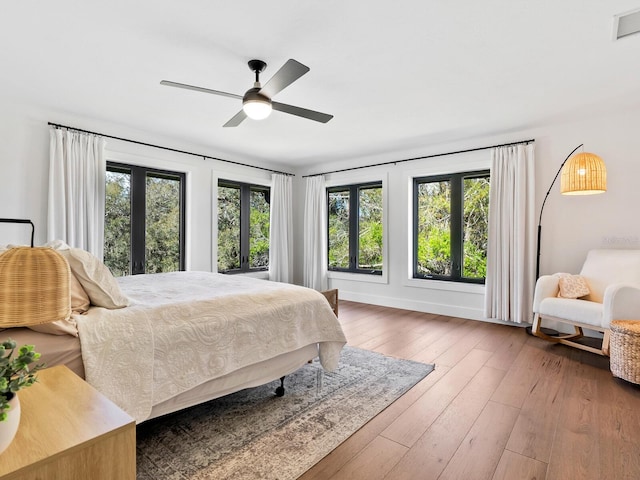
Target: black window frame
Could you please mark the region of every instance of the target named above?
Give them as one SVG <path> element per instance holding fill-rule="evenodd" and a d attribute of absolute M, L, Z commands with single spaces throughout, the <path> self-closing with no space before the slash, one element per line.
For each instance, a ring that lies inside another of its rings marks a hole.
<path fill-rule="evenodd" d="M 462 267 L 464 255 L 463 247 L 464 243 L 463 235 L 464 223 L 464 180 L 470 178 L 491 178 L 489 169 L 478 170 L 419 177 L 413 177 L 413 267 L 413 279 L 434 280 L 476 284 L 485 284 L 486 278 L 472 278 L 462 276 Z M 418 225 L 419 221 L 418 210 L 418 188 L 420 184 L 425 183 L 443 182 L 448 180 L 451 186 L 450 211 L 451 218 L 450 223 L 450 232 L 451 260 L 452 264 L 451 275 L 424 274 L 418 273 Z"/>
<path fill-rule="evenodd" d="M 186 230 L 186 173 L 155 168 L 108 161 L 106 167 L 107 172 L 125 173 L 130 175 L 130 207 L 131 222 L 130 275 L 144 274 L 146 270 L 146 180 L 148 175 L 174 180 L 179 179 L 179 196 L 180 208 L 179 231 L 179 271 L 185 271 L 186 244 L 185 246 Z"/>
<path fill-rule="evenodd" d="M 268 204 L 271 205 L 271 187 L 264 185 L 247 183 L 238 181 L 223 179 L 218 179 L 218 187 L 236 188 L 240 189 L 240 269 L 219 270 L 216 265 L 218 273 L 229 274 L 235 274 L 268 271 L 270 266 L 253 268 L 250 267 L 250 237 L 251 191 L 258 190 L 266 192 L 266 199 Z M 269 216 L 269 224 L 272 220 Z M 217 245 L 218 239 L 215 240 Z"/>
<path fill-rule="evenodd" d="M 334 186 L 326 188 L 327 223 L 326 227 L 327 237 L 327 265 L 328 271 L 337 272 L 355 273 L 369 275 L 382 276 L 384 269 L 364 269 L 358 268 L 359 262 L 359 192 L 361 189 L 374 188 L 383 188 L 383 181 L 372 181 L 362 183 Z M 329 265 L 329 252 L 330 248 L 329 229 L 329 211 L 330 193 L 349 190 L 349 268 L 337 267 L 333 267 Z M 384 262 L 384 249 L 383 251 L 383 264 Z M 352 216 L 352 212 L 357 213 Z"/>

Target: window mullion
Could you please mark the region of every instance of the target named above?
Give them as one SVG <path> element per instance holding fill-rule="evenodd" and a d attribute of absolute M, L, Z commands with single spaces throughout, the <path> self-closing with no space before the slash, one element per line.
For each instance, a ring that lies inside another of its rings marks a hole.
<path fill-rule="evenodd" d="M 350 199 L 349 222 L 349 234 L 350 270 L 353 271 L 358 271 L 358 256 L 359 218 L 359 190 L 357 186 L 350 186 Z"/>
<path fill-rule="evenodd" d="M 146 231 L 146 170 L 141 167 L 131 167 L 131 274 L 140 274 L 145 273 L 145 251 L 146 247 L 145 243 Z"/>
<path fill-rule="evenodd" d="M 240 242 L 241 260 L 240 271 L 248 271 L 250 264 L 249 260 L 250 248 L 250 189 L 248 185 L 242 185 L 241 188 L 240 213 Z"/>
<path fill-rule="evenodd" d="M 462 237 L 463 225 L 463 200 L 462 175 L 453 175 L 451 179 L 451 221 L 450 225 L 451 231 L 451 246 L 452 268 L 452 278 L 457 280 L 461 278 L 462 260 L 462 247 L 463 241 Z"/>

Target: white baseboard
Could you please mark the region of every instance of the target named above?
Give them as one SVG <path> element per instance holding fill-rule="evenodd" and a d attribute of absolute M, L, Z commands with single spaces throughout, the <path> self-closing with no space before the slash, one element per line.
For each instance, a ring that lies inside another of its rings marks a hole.
<path fill-rule="evenodd" d="M 485 318 L 483 310 L 475 308 L 460 306 L 443 304 L 407 299 L 402 299 L 391 297 L 384 297 L 377 295 L 371 295 L 364 293 L 346 291 L 341 289 L 338 298 L 356 302 L 428 313 L 443 315 L 506 325 L 524 327 L 529 326 L 529 324 L 518 324 L 511 322 L 507 322 L 495 319 L 489 319 Z"/>

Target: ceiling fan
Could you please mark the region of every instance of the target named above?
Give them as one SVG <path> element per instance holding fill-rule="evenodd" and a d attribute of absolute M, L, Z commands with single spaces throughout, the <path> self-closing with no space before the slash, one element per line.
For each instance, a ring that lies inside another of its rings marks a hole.
<path fill-rule="evenodd" d="M 255 82 L 253 87 L 246 91 L 244 96 L 166 80 L 162 80 L 160 84 L 228 97 L 242 100 L 242 109 L 227 122 L 223 127 L 236 127 L 247 117 L 258 120 L 268 117 L 272 109 L 293 115 L 323 123 L 327 122 L 334 117 L 331 115 L 307 109 L 277 102 L 271 100 L 272 97 L 297 80 L 309 71 L 308 67 L 293 59 L 289 59 L 271 78 L 263 87 L 259 80 L 259 74 L 265 70 L 267 64 L 260 60 L 252 60 L 248 62 L 249 67 L 255 74 Z"/>

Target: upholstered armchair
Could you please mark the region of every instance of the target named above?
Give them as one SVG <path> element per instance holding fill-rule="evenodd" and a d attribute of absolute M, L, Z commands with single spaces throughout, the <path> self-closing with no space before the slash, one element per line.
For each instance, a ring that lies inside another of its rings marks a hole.
<path fill-rule="evenodd" d="M 629 320 L 640 319 L 640 250 L 599 249 L 589 251 L 579 275 L 573 275 L 565 273 L 541 276 L 536 283 L 533 306 L 534 318 L 532 333 L 541 338 L 603 355 L 609 355 L 610 326 L 612 320 L 624 319 Z M 555 321 L 570 325 L 574 331 L 567 334 L 561 332 L 559 336 L 548 336 L 542 329 L 543 320 Z M 576 341 L 583 336 L 583 329 L 595 330 L 603 334 L 602 347 L 599 349 Z"/>

